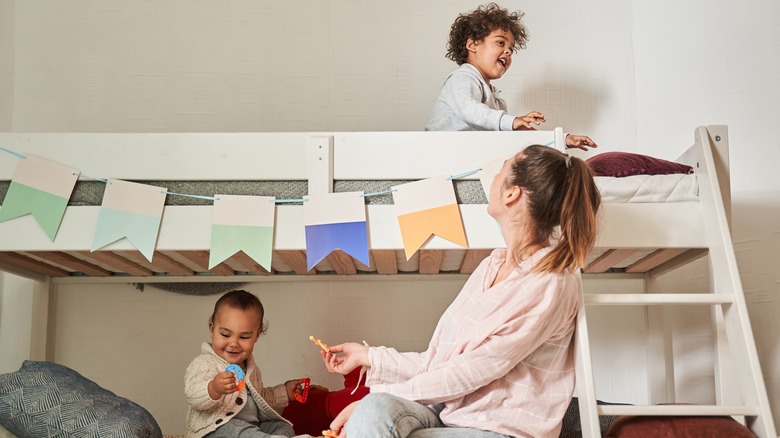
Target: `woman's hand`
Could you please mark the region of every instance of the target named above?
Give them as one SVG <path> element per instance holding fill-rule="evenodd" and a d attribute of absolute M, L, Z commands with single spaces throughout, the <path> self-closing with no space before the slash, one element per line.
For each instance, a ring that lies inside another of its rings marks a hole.
<path fill-rule="evenodd" d="M 514 117 L 512 130 L 535 130 L 537 126 L 546 121 L 543 114 L 536 111 L 534 111 L 523 116 Z"/>
<path fill-rule="evenodd" d="M 587 151 L 589 146 L 591 148 L 596 148 L 597 144 L 593 140 L 586 136 L 570 134 L 566 136 L 566 144 L 567 148 L 576 148 Z"/>
<path fill-rule="evenodd" d="M 349 418 L 356 407 L 360 400 L 358 400 L 353 402 L 344 408 L 330 424 L 330 430 L 339 434 L 338 437 L 341 438 L 347 438 L 345 426 Z"/>
<path fill-rule="evenodd" d="M 330 352 L 320 351 L 321 356 L 327 368 L 331 372 L 338 373 L 343 375 L 347 374 L 356 368 L 362 366 L 370 366 L 368 355 L 368 346 L 356 343 L 345 343 L 329 347 Z"/>

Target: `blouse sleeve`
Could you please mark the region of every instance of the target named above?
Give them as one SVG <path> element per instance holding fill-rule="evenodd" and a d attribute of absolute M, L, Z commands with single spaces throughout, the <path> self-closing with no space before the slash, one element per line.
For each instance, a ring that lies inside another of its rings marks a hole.
<path fill-rule="evenodd" d="M 443 402 L 470 394 L 489 383 L 504 376 L 545 342 L 564 335 L 566 330 L 570 330 L 578 307 L 579 296 L 570 284 L 562 284 L 564 278 L 557 274 L 537 274 L 546 278 L 535 283 L 533 290 L 522 290 L 525 298 L 521 307 L 505 309 L 510 313 L 497 323 L 491 335 L 476 347 L 437 365 L 420 374 L 412 376 L 406 381 L 378 383 L 370 386 L 372 392 L 384 392 L 426 404 Z M 483 321 L 485 325 L 493 321 Z"/>

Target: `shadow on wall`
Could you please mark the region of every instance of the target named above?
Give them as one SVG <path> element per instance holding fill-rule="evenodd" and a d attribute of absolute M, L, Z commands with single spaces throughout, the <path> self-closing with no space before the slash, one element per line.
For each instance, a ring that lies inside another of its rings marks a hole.
<path fill-rule="evenodd" d="M 608 89 L 593 81 L 583 80 L 588 76 L 568 69 L 564 74 L 554 73 L 548 69 L 543 75 L 534 75 L 538 80 L 527 82 L 518 79 L 513 81 L 515 85 L 508 81 L 501 84 L 510 114 L 521 115 L 533 111 L 540 111 L 546 116 L 546 122 L 543 129 L 551 129 L 555 127 L 563 127 L 564 131 L 584 134 L 591 130 L 601 116 L 606 107 L 606 103 L 610 97 Z"/>
<path fill-rule="evenodd" d="M 780 238 L 780 190 L 767 190 L 734 193 L 732 197 L 732 234 L 736 256 L 762 371 L 775 423 L 780 425 L 780 317 Z"/>

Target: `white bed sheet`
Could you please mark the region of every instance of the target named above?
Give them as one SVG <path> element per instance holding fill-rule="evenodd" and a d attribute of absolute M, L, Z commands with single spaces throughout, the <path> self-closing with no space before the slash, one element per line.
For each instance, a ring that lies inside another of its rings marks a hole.
<path fill-rule="evenodd" d="M 625 177 L 594 177 L 602 196 L 602 202 L 609 203 L 647 203 L 656 202 L 660 203 L 669 202 L 698 202 L 698 186 L 696 174 L 672 174 L 668 175 L 637 175 Z"/>

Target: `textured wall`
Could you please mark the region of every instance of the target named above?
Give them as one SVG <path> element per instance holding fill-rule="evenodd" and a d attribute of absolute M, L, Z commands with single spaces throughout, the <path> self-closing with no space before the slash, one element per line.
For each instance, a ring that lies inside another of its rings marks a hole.
<path fill-rule="evenodd" d="M 329 131 L 422 130 L 445 74 L 457 66 L 444 57 L 449 26 L 458 13 L 477 6 L 472 1 L 395 2 L 331 0 L 287 1 L 283 2 L 178 0 L 164 2 L 84 1 L 55 2 L 31 0 L 17 3 L 14 131 L 187 132 L 210 131 Z M 508 8 L 524 8 L 531 37 L 528 49 L 517 55 L 508 75 L 496 82 L 513 111 L 523 114 L 535 109 L 547 114 L 549 129 L 559 125 L 572 132 L 588 132 L 606 147 L 625 148 L 634 145 L 633 80 L 628 3 L 614 0 L 595 2 L 504 2 Z"/>
<path fill-rule="evenodd" d="M 0 0 L 0 131 L 11 131 L 13 124 L 13 110 L 14 70 L 14 0 Z"/>

